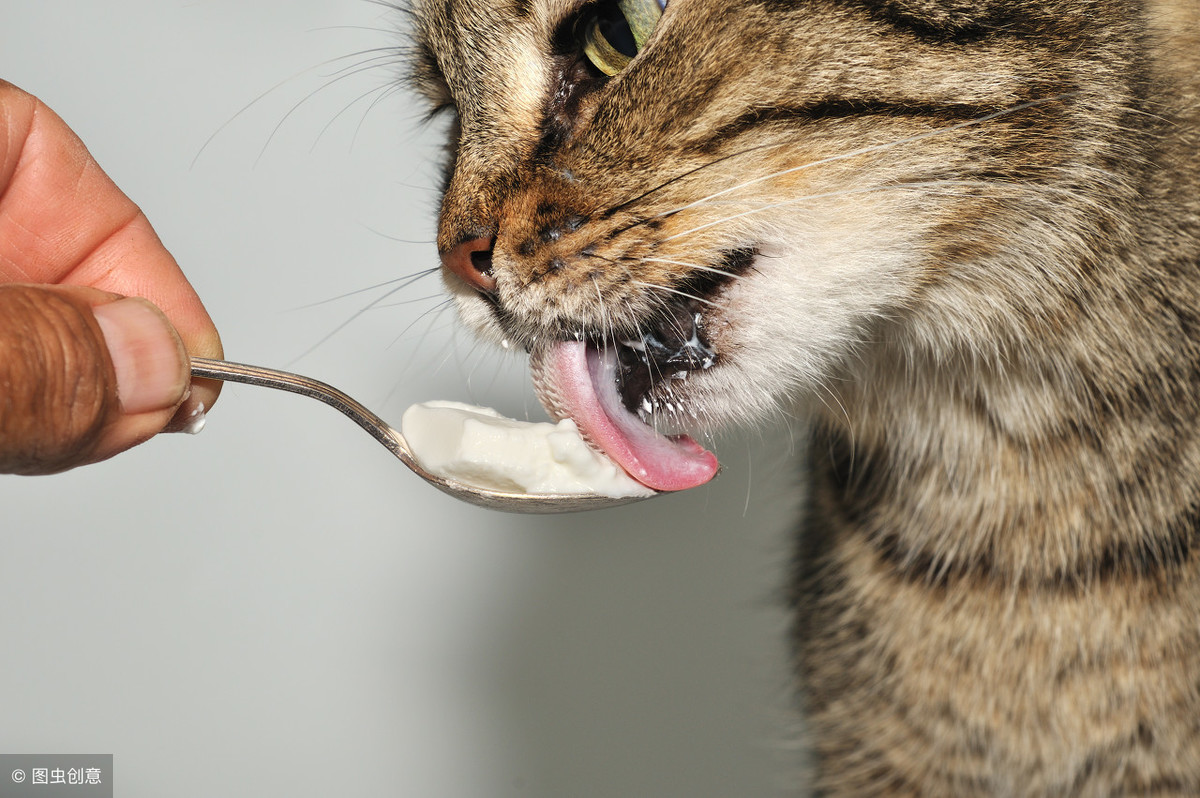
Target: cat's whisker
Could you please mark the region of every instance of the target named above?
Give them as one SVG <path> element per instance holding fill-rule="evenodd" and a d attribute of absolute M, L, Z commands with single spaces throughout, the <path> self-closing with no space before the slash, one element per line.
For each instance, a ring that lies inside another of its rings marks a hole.
<path fill-rule="evenodd" d="M 439 362 L 430 370 L 430 374 L 439 374 L 448 361 L 457 354 L 457 347 L 451 346 Z M 427 336 L 433 331 L 434 327 L 440 317 L 441 313 L 439 312 L 437 317 L 432 320 L 418 343 L 418 348 Z M 467 354 L 468 357 L 472 355 L 481 343 L 475 340 Z M 453 321 L 448 324 L 457 336 L 457 330 L 453 325 Z"/>
<path fill-rule="evenodd" d="M 437 326 L 446 310 L 453 306 L 453 299 L 446 298 L 437 306 L 427 309 L 423 315 L 431 315 L 429 323 L 413 348 L 413 352 L 421 352 L 425 350 L 424 342 L 435 329 L 444 329 L 447 325 Z M 385 397 L 384 404 L 390 401 L 404 383 L 404 377 L 411 373 L 416 366 L 417 360 L 415 356 L 407 358 L 404 365 L 398 372 L 398 377 Z M 459 328 L 451 322 L 449 326 L 452 332 L 450 339 L 444 342 L 439 352 L 445 349 L 446 353 L 441 362 L 444 363 L 446 357 L 458 352 L 458 336 Z M 393 339 L 386 347 L 390 349 L 399 343 L 405 333 L 403 331 L 400 337 Z M 471 352 L 480 345 L 480 339 L 473 338 L 471 342 Z M 410 324 L 406 331 L 414 325 Z M 419 318 L 412 323 L 418 323 Z"/>
<path fill-rule="evenodd" d="M 337 62 L 365 56 L 371 56 L 355 63 L 340 67 L 328 76 L 336 77 L 368 65 L 391 62 L 397 63 L 399 57 L 403 56 L 404 50 L 400 47 L 392 45 L 383 47 L 369 48 L 346 54 L 323 62 L 318 68 L 331 65 Z"/>
<path fill-rule="evenodd" d="M 611 215 L 625 209 L 634 204 L 692 175 L 715 166 L 728 160 L 755 152 L 787 146 L 785 142 L 772 142 L 752 146 L 722 156 L 667 179 L 639 195 L 607 209 L 606 214 Z"/>
<path fill-rule="evenodd" d="M 326 25 L 311 29 L 309 31 L 340 31 L 344 30 L 353 31 L 359 31 L 382 34 L 390 36 L 394 35 L 395 31 L 389 28 L 375 27 L 364 25 Z"/>
<path fill-rule="evenodd" d="M 354 290 L 322 300 L 290 309 L 294 311 L 309 309 L 389 286 L 396 286 L 393 290 L 400 290 L 416 282 L 421 279 L 437 272 L 439 268 L 435 267 L 423 270 L 362 288 Z M 401 285 L 394 285 L 401 282 Z"/>
<path fill-rule="evenodd" d="M 253 107 L 281 88 L 303 77 L 333 64 L 353 58 L 358 58 L 368 53 L 392 51 L 396 56 L 404 54 L 400 47 L 390 46 L 365 50 L 338 56 L 302 70 L 280 81 L 255 97 L 239 109 L 235 113 L 208 136 L 197 151 L 189 165 L 193 168 L 207 149 L 218 136 Z M 337 81 L 332 81 L 311 92 L 286 114 L 289 116 L 301 105 L 311 99 L 318 93 L 328 88 Z M 377 60 L 385 62 L 381 55 Z M 273 131 L 269 134 L 273 137 L 277 131 Z"/>
<path fill-rule="evenodd" d="M 874 186 L 855 188 L 791 198 L 782 202 L 768 203 L 713 223 L 717 224 L 751 214 L 791 204 L 820 199 L 827 199 L 850 194 L 884 191 L 907 191 L 920 192 L 928 195 L 955 196 L 972 196 L 965 193 L 938 189 L 960 188 L 986 190 L 989 196 L 996 198 L 1004 196 L 1006 189 L 1011 191 L 1011 197 L 1028 200 L 1031 194 L 1051 194 L 1083 204 L 1101 207 L 1100 203 L 1090 194 L 1061 186 L 993 180 L 973 180 L 960 178 L 918 181 L 914 180 Z M 695 232 L 710 225 L 706 225 L 668 237 L 664 241 Z M 713 204 L 732 205 L 745 205 L 744 201 L 724 200 Z"/>
<path fill-rule="evenodd" d="M 395 83 L 390 83 L 384 87 L 385 90 L 380 93 L 367 107 L 360 118 L 351 140 L 351 146 L 357 143 L 359 136 L 367 118 L 377 105 L 403 91 L 405 87 L 401 84 Z"/>
<path fill-rule="evenodd" d="M 475 377 L 478 371 L 484 363 L 483 358 L 477 356 L 480 352 L 483 339 L 475 338 L 466 353 L 460 355 L 457 346 L 454 349 L 456 365 L 459 372 L 463 377 L 468 393 L 475 401 L 474 397 L 487 395 L 491 393 L 491 389 L 498 377 L 502 361 L 494 358 L 488 358 L 493 366 L 491 378 L 488 385 L 481 390 L 476 389 Z M 417 348 L 421 348 L 422 342 L 418 342 Z"/>
<path fill-rule="evenodd" d="M 826 383 L 824 379 L 814 380 L 814 385 L 816 389 L 815 394 L 822 403 L 832 414 L 833 410 L 828 401 L 820 395 L 823 393 L 828 395 L 838 407 L 845 422 L 849 435 L 851 443 L 855 443 L 855 429 L 852 417 L 842 401 L 837 395 Z M 853 474 L 854 466 L 854 453 L 856 449 L 852 448 L 848 471 Z"/>
<path fill-rule="evenodd" d="M 428 301 L 434 299 L 440 299 L 444 298 L 444 294 L 438 293 L 410 299 L 402 300 L 385 304 L 375 305 L 371 310 L 377 310 L 381 309 L 398 307 Z"/>
<path fill-rule="evenodd" d="M 343 81 L 354 77 L 362 73 L 376 69 L 383 63 L 396 63 L 396 59 L 392 57 L 377 56 L 354 65 L 340 69 L 325 84 L 311 92 L 288 109 L 273 128 L 263 145 L 256 159 L 255 163 L 261 160 L 276 136 L 289 119 L 302 107 L 319 93 L 326 90 Z M 350 107 L 362 98 L 360 97 L 350 103 Z M 396 48 L 378 48 L 385 50 L 396 50 Z M 347 109 L 343 108 L 338 114 L 342 113 Z"/>
<path fill-rule="evenodd" d="M 718 304 L 711 301 L 695 295 L 676 289 L 658 284 L 635 280 L 630 280 L 632 284 L 651 289 L 670 293 L 703 303 L 710 306 L 716 307 Z"/>
<path fill-rule="evenodd" d="M 883 185 L 811 194 L 777 202 L 764 204 L 744 211 L 707 222 L 663 238 L 662 242 L 666 242 L 692 235 L 699 232 L 743 218 L 775 209 L 805 202 L 809 202 L 856 194 L 872 193 L 898 189 L 900 185 Z"/>
<path fill-rule="evenodd" d="M 407 244 L 430 245 L 435 245 L 434 239 L 415 240 L 409 239 L 404 239 L 369 226 L 364 226 L 366 230 L 374 234 L 391 241 Z M 426 271 L 431 273 L 435 273 L 439 271 L 440 267 L 434 267 Z M 409 188 L 418 188 L 418 187 L 405 184 L 399 184 Z M 431 191 L 431 187 L 420 187 Z"/>
<path fill-rule="evenodd" d="M 442 302 L 424 311 L 412 321 L 389 343 L 388 348 L 393 347 L 403 339 L 414 326 L 427 317 L 433 315 L 429 325 L 423 333 L 418 342 L 418 349 L 432 330 L 432 326 L 437 322 L 441 315 L 447 308 L 452 307 L 454 302 L 452 298 L 445 298 Z"/>
<path fill-rule="evenodd" d="M 307 356 L 328 341 L 363 315 L 390 297 L 409 286 L 413 282 L 426 274 L 419 273 L 407 279 L 401 279 L 399 284 L 391 288 L 379 297 L 373 300 L 353 314 L 309 347 L 288 362 L 285 366 L 290 366 Z"/>
<path fill-rule="evenodd" d="M 578 254 L 588 257 L 604 261 L 608 263 L 616 265 L 618 262 L 617 260 L 592 251 L 583 251 Z"/>
<path fill-rule="evenodd" d="M 931 187 L 946 188 L 950 187 L 987 189 L 995 193 L 996 189 L 1008 187 L 1019 189 L 1022 195 L 1032 191 L 1061 194 L 1081 199 L 1087 198 L 1069 190 L 1051 186 L 1041 186 L 1030 184 L 1005 183 L 1000 181 L 973 181 L 952 179 L 946 180 L 916 181 L 852 188 L 806 195 L 772 203 L 766 203 L 739 213 L 729 215 L 665 237 L 662 242 L 673 240 L 742 218 L 775 209 L 818 200 L 826 200 L 844 196 L 891 191 L 921 191 L 932 194 Z"/>
<path fill-rule="evenodd" d="M 619 232 L 654 220 L 665 218 L 733 192 L 790 174 L 828 164 L 878 152 L 952 133 L 967 127 L 978 125 L 1028 109 L 1075 96 L 1079 92 L 1069 92 L 1027 102 L 942 128 L 894 140 L 886 143 L 859 148 L 801 164 L 747 180 L 668 211 L 664 211 L 633 223 Z M 767 148 L 774 145 L 760 145 L 753 148 L 716 159 L 708 164 L 688 171 L 639 197 L 617 206 L 614 210 L 622 209 L 680 179 L 733 157 L 759 149 Z"/>
<path fill-rule="evenodd" d="M 638 411 L 644 411 L 645 415 L 649 417 L 651 427 L 658 433 L 658 415 L 654 412 L 657 408 L 655 403 L 648 398 L 663 381 L 663 376 L 656 361 L 647 358 L 646 362 L 649 385 L 643 400 L 644 404 L 641 408 L 635 409 L 635 413 L 642 414 Z M 635 328 L 640 339 L 644 340 L 647 334 L 626 301 L 626 309 L 631 318 L 635 318 Z"/>
<path fill-rule="evenodd" d="M 687 268 L 715 274 L 735 280 L 741 280 L 742 276 L 723 269 L 698 263 L 664 258 L 650 257 L 643 257 L 637 260 L 644 262 L 659 263 L 681 266 Z"/>
<path fill-rule="evenodd" d="M 606 304 L 598 281 L 594 278 L 591 279 L 596 293 L 598 304 L 598 308 L 601 315 L 600 331 L 602 344 L 606 349 L 611 343 L 614 347 L 616 343 L 616 329 Z"/>
<path fill-rule="evenodd" d="M 596 258 L 615 265 L 620 265 L 631 278 L 633 272 L 619 261 L 634 263 L 643 262 L 658 262 L 669 263 L 709 272 L 736 279 L 739 277 L 725 270 L 699 264 L 655 258 L 648 258 L 632 256 L 625 256 L 619 260 L 592 253 L 582 253 L 588 256 Z M 715 306 L 715 303 L 701 297 L 660 285 L 642 282 L 634 279 L 629 279 L 631 284 L 667 291 L 704 303 Z"/>
<path fill-rule="evenodd" d="M 368 106 L 366 114 L 378 103 L 380 98 L 390 96 L 395 90 L 395 85 L 388 83 L 370 89 L 362 93 L 346 104 L 326 122 L 315 138 L 310 148 L 310 152 L 314 151 L 321 140 L 338 119 L 347 113 L 352 108 L 363 100 L 374 95 L 378 95 Z M 355 130 L 355 140 L 362 123 L 361 118 Z"/>

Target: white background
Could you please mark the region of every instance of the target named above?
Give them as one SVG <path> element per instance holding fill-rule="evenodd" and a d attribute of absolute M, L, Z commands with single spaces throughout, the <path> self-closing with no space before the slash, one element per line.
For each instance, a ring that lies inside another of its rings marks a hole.
<path fill-rule="evenodd" d="M 725 469 L 713 486 L 604 513 L 549 518 L 500 515 L 457 503 L 421 483 L 349 421 L 315 401 L 229 384 L 200 436 L 162 436 L 110 462 L 52 478 L 0 478 L 0 751 L 12 753 L 114 753 L 118 796 L 427 796 L 441 798 L 790 795 L 796 767 L 780 593 L 789 556 L 788 513 L 795 503 L 792 442 L 787 428 L 715 441 Z M 493 405 L 512 415 L 542 417 L 529 389 L 524 358 L 475 346 L 441 303 L 439 278 L 428 276 L 382 300 L 385 288 L 344 295 L 433 266 L 439 130 L 421 125 L 421 110 L 398 84 L 402 18 L 365 0 L 0 0 L 0 75 L 41 97 L 73 126 L 117 183 L 141 205 L 206 302 L 232 359 L 298 370 L 331 382 L 393 420 L 413 401 L 446 397 Z"/>

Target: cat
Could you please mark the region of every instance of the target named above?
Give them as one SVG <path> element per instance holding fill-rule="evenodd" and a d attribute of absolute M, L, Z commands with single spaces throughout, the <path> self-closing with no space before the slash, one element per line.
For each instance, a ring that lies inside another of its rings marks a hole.
<path fill-rule="evenodd" d="M 1200 794 L 1200 131 L 1200 2 L 1179 0 L 415 0 L 412 78 L 434 110 L 452 118 L 437 245 L 462 318 L 482 336 L 531 350 L 539 393 L 553 416 L 573 416 L 593 442 L 653 488 L 681 489 L 711 478 L 716 463 L 685 433 L 748 424 L 799 409 L 811 419 L 809 508 L 799 525 L 791 598 L 797 687 L 815 767 L 809 789 L 822 796 L 1176 796 Z"/>

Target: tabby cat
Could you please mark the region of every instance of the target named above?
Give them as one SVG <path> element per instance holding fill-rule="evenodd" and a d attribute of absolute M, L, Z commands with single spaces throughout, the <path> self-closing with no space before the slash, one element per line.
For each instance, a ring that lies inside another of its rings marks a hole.
<path fill-rule="evenodd" d="M 651 488 L 684 489 L 712 477 L 716 460 L 685 434 L 801 409 L 812 418 L 811 497 L 793 572 L 795 668 L 816 768 L 811 789 L 824 796 L 1179 796 L 1200 794 L 1200 1 L 1180 0 L 415 0 L 415 79 L 425 96 L 454 119 L 437 245 L 463 318 L 484 336 L 530 349 L 539 393 L 552 414 L 573 416 L 591 441 Z"/>

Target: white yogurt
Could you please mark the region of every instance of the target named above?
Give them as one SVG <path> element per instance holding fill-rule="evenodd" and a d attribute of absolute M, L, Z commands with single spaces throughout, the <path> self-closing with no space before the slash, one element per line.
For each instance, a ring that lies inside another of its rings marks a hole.
<path fill-rule="evenodd" d="M 544 422 L 522 422 L 502 416 L 493 409 L 446 401 L 433 401 L 414 405 L 406 410 L 401 420 L 401 430 L 419 464 L 432 474 L 485 489 L 536 494 L 599 494 L 613 497 L 648 496 L 654 492 L 633 479 L 614 463 L 596 452 L 583 441 L 573 421 L 565 419 L 555 424 Z"/>

